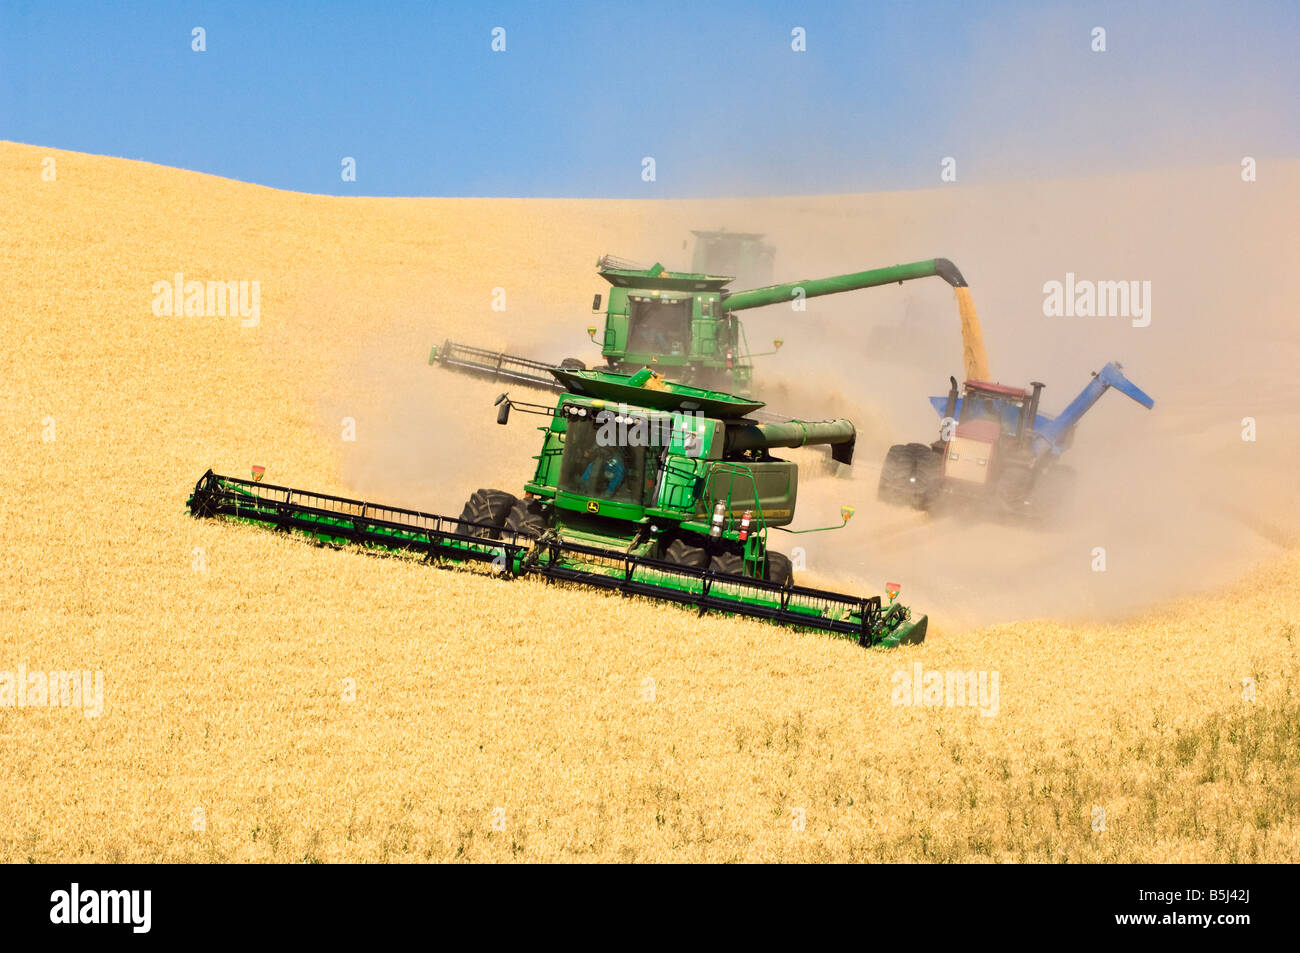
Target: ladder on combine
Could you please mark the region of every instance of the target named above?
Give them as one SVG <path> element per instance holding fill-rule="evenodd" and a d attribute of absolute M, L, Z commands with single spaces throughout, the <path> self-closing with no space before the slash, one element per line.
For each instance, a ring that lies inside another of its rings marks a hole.
<path fill-rule="evenodd" d="M 878 596 L 863 598 L 798 586 L 784 586 L 762 580 L 654 560 L 558 539 L 552 534 L 535 539 L 495 527 L 427 513 L 219 475 L 209 470 L 198 481 L 188 503 L 192 516 L 233 518 L 305 535 L 327 544 L 354 544 L 369 550 L 420 554 L 433 562 L 488 562 L 501 577 L 537 575 L 550 581 L 577 584 L 694 607 L 701 615 L 710 610 L 855 638 L 861 646 L 890 646 L 924 641 L 926 618 L 912 620 L 909 610 L 895 603 L 884 608 Z"/>
<path fill-rule="evenodd" d="M 480 348 L 460 344 L 448 340 L 441 346 L 435 345 L 431 350 L 429 362 L 479 376 L 512 381 L 540 388 L 559 391 L 564 388 L 550 372 L 555 365 Z"/>

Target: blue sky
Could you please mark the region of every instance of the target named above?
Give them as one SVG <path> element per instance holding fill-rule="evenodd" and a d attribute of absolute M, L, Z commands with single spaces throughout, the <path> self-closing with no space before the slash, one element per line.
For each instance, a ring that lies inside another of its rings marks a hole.
<path fill-rule="evenodd" d="M 955 156 L 962 183 L 1238 159 L 1243 155 L 1300 155 L 1300 2 L 1193 3 L 545 3 L 71 3 L 4 0 L 0 5 L 0 139 L 145 160 L 288 189 L 329 194 L 665 197 L 865 191 L 936 186 L 941 157 Z M 1089 49 L 1096 25 L 1106 28 L 1107 52 Z M 358 179 L 342 182 L 340 162 L 354 156 Z M 206 29 L 206 52 L 191 51 L 193 27 Z M 807 52 L 791 50 L 792 28 L 806 30 Z M 656 158 L 656 182 L 640 178 L 644 156 Z M 506 29 L 506 52 L 491 51 L 492 29 Z"/>

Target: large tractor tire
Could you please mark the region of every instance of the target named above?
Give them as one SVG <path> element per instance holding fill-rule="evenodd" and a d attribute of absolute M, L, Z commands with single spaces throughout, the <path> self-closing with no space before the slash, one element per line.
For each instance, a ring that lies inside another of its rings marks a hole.
<path fill-rule="evenodd" d="M 492 539 L 499 539 L 501 530 L 517 500 L 514 496 L 501 490 L 481 488 L 473 493 L 465 505 L 459 518 L 463 522 L 457 523 L 457 533 L 480 536 Z M 467 525 L 471 523 L 484 524 L 492 529 L 484 529 Z"/>
<path fill-rule="evenodd" d="M 884 502 L 897 505 L 911 505 L 912 485 L 911 481 L 915 468 L 914 456 L 910 445 L 894 445 L 889 449 L 882 468 L 878 489 L 878 498 Z"/>
<path fill-rule="evenodd" d="M 702 547 L 694 546 L 682 539 L 678 538 L 672 541 L 666 548 L 664 552 L 664 560 L 674 564 L 694 568 L 705 568 L 709 563 L 709 558 L 706 550 Z"/>
<path fill-rule="evenodd" d="M 713 556 L 709 564 L 709 569 L 715 572 L 741 575 L 745 575 L 745 565 L 743 557 L 735 553 L 725 552 Z"/>
<path fill-rule="evenodd" d="M 1035 515 L 1030 496 L 1034 492 L 1035 473 L 1027 467 L 1016 465 L 1004 470 L 995 488 L 997 499 L 1005 514 L 1017 518 L 1029 518 Z"/>
<path fill-rule="evenodd" d="M 1048 521 L 1060 520 L 1068 515 L 1075 496 L 1077 481 L 1075 471 L 1067 466 L 1056 464 L 1044 470 L 1039 476 L 1031 492 L 1032 508 L 1040 519 Z"/>
<path fill-rule="evenodd" d="M 926 510 L 937 497 L 942 481 L 942 457 L 928 446 L 917 443 L 891 446 L 885 459 L 878 488 L 878 498 L 883 502 Z"/>
<path fill-rule="evenodd" d="M 794 585 L 792 562 L 790 558 L 781 553 L 768 550 L 766 554 L 766 575 L 768 581 L 781 585 Z"/>
<path fill-rule="evenodd" d="M 943 491 L 943 455 L 928 446 L 914 443 L 916 455 L 916 497 L 913 505 L 918 509 L 929 510 L 937 504 Z"/>
<path fill-rule="evenodd" d="M 549 527 L 545 509 L 537 499 L 525 498 L 516 500 L 509 512 L 504 523 L 505 530 L 530 538 L 537 538 L 544 534 Z"/>
<path fill-rule="evenodd" d="M 560 362 L 559 367 L 566 370 L 586 370 L 588 366 L 582 361 L 575 358 L 565 358 Z"/>

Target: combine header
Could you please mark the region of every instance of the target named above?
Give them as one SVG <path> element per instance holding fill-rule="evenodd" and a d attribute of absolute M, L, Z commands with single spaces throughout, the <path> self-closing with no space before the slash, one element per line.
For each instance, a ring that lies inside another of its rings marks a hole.
<path fill-rule="evenodd" d="M 499 379 L 541 389 L 563 389 L 561 385 L 551 372 L 555 368 L 574 369 L 585 369 L 585 364 L 575 359 L 567 359 L 556 365 L 460 344 L 448 340 L 443 345 L 432 347 L 429 364 L 438 363 L 445 367 L 477 376 Z"/>
<path fill-rule="evenodd" d="M 760 422 L 751 416 L 763 403 L 666 381 L 646 369 L 633 376 L 573 369 L 552 371 L 564 390 L 554 408 L 498 398 L 498 423 L 506 423 L 512 409 L 549 417 L 534 475 L 520 498 L 502 490 L 479 489 L 455 518 L 205 473 L 188 502 L 194 516 L 236 518 L 301 533 L 329 544 L 353 543 L 372 550 L 417 553 L 438 564 L 487 563 L 502 577 L 530 575 L 676 603 L 697 609 L 764 619 L 776 623 L 852 637 L 865 647 L 922 642 L 928 622 L 891 598 L 853 596 L 794 585 L 790 559 L 768 547 L 769 531 L 813 532 L 791 529 L 797 493 L 797 465 L 771 456 L 774 448 L 824 444 L 840 462 L 851 463 L 856 432 L 849 420 Z M 841 529 L 853 512 L 845 507 L 841 523 L 824 530 Z"/>
<path fill-rule="evenodd" d="M 775 339 L 773 352 L 751 353 L 738 312 L 761 307 L 929 277 L 940 277 L 958 290 L 968 377 L 987 377 L 987 368 L 978 323 L 964 278 L 953 263 L 942 258 L 823 278 L 798 281 L 733 292 L 726 288 L 734 279 L 726 275 L 668 272 L 661 263 L 645 269 L 606 255 L 597 262 L 598 273 L 610 284 L 602 336 L 594 325 L 587 329 L 589 336 L 601 346 L 601 355 L 610 371 L 631 373 L 646 365 L 692 385 L 744 394 L 751 392 L 754 357 L 776 352 L 783 342 Z M 462 371 L 548 388 L 558 386 L 546 373 L 553 367 L 584 369 L 584 363 L 571 357 L 557 366 L 449 342 L 432 349 L 429 361 Z M 596 294 L 592 312 L 600 312 L 602 295 Z"/>

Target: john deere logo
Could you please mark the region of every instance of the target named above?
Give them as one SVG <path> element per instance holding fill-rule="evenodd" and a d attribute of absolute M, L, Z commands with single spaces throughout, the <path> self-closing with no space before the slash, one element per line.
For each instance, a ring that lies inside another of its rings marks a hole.
<path fill-rule="evenodd" d="M 595 513 L 599 513 L 599 502 L 595 500 L 588 500 L 586 507 L 588 512 Z"/>

